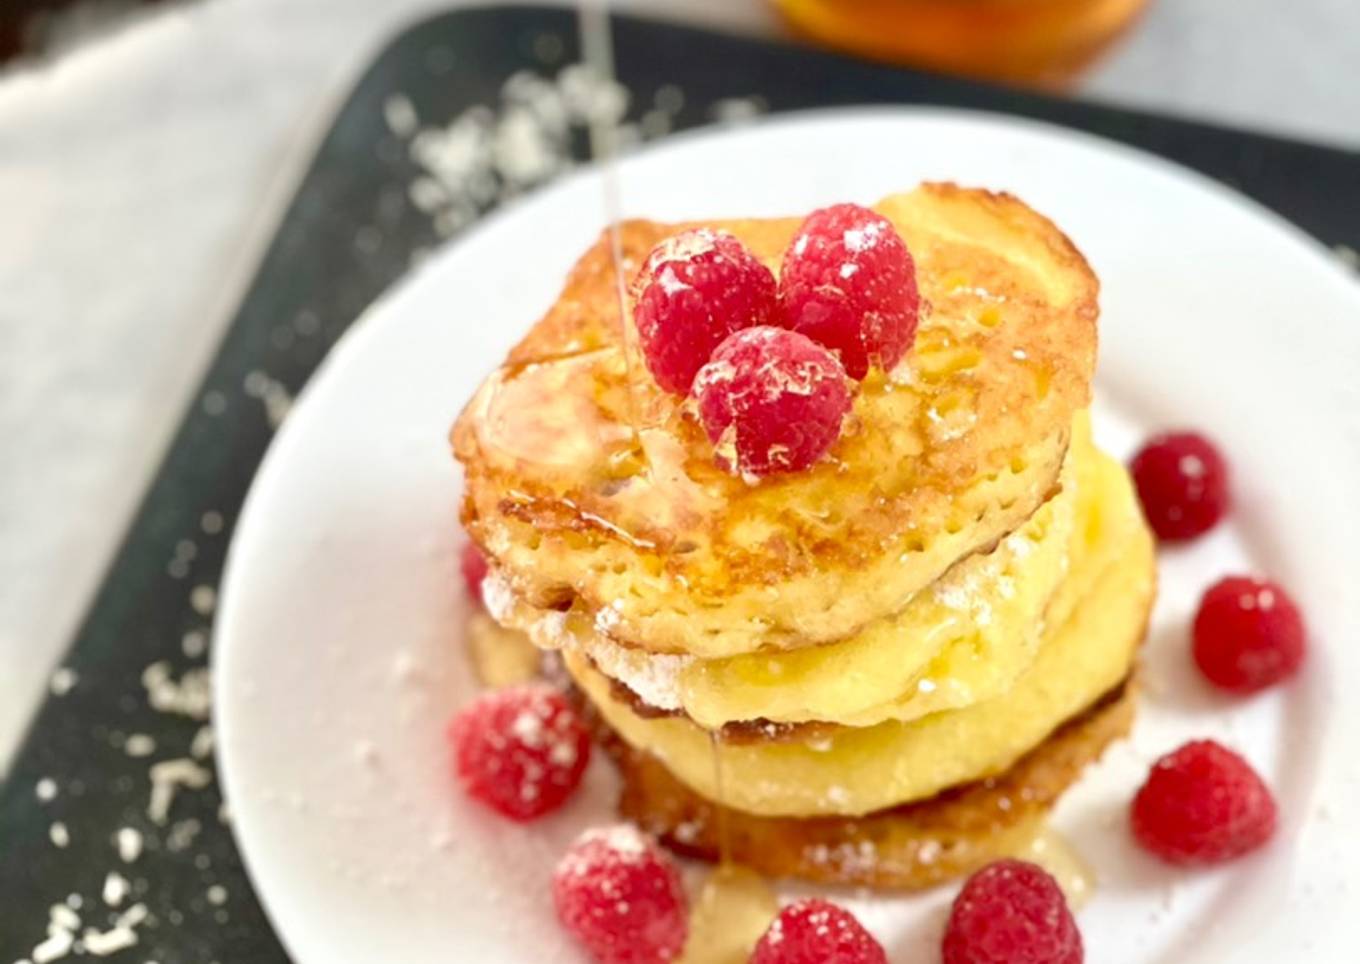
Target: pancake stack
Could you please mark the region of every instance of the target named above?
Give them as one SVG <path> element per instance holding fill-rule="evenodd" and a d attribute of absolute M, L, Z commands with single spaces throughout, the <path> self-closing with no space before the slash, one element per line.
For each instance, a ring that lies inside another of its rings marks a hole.
<path fill-rule="evenodd" d="M 924 311 L 913 349 L 890 372 L 872 371 L 859 388 L 839 442 L 811 469 L 749 481 L 722 471 L 690 402 L 660 391 L 639 361 L 621 310 L 608 238 L 602 238 L 575 266 L 558 301 L 477 392 L 454 426 L 451 441 L 466 474 L 464 524 L 491 561 L 483 593 L 492 617 L 560 656 L 624 779 L 620 810 L 679 851 L 708 859 L 724 856 L 771 875 L 890 888 L 925 887 L 1024 848 L 1059 795 L 1131 723 L 1134 661 L 1154 592 L 1153 545 L 1124 469 L 1093 446 L 1086 414 L 1096 350 L 1097 281 L 1079 252 L 1053 224 L 1011 196 L 931 183 L 876 204 L 913 253 Z M 800 219 L 703 222 L 733 234 L 775 271 Z M 631 275 L 657 242 L 695 225 L 631 221 L 621 226 L 624 267 Z"/>

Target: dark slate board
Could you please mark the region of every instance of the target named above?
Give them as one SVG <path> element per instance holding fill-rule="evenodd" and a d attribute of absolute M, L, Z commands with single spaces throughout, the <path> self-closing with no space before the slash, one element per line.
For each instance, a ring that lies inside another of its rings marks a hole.
<path fill-rule="evenodd" d="M 495 104 L 504 79 L 521 68 L 552 74 L 552 63 L 576 60 L 575 20 L 571 13 L 528 8 L 454 12 L 415 25 L 395 39 L 368 71 L 336 118 L 282 223 L 64 664 L 76 675 L 73 689 L 46 701 L 0 794 L 0 963 L 24 959 L 45 935 L 50 905 L 76 894 L 85 926 L 108 927 L 114 915 L 99 898 L 107 872 L 117 870 L 131 881 L 133 893 L 122 905 L 143 901 L 151 917 L 137 929 L 141 942 L 111 960 L 176 964 L 286 960 L 248 886 L 215 785 L 178 796 L 165 827 L 147 818 L 150 763 L 186 756 L 201 722 L 149 708 L 141 679 L 147 665 L 167 660 L 175 678 L 205 663 L 183 635 L 210 629 L 207 592 L 218 580 L 230 528 L 273 431 L 262 399 L 272 380 L 294 393 L 361 310 L 406 270 L 414 253 L 440 242 L 430 219 L 407 202 L 407 186 L 419 172 L 383 117 L 389 96 L 404 92 L 424 122 L 443 123 L 473 104 Z M 686 101 L 672 121 L 676 129 L 706 123 L 720 98 L 759 96 L 770 110 L 871 103 L 952 105 L 1021 114 L 1079 128 L 1151 150 L 1229 183 L 1288 217 L 1327 244 L 1360 248 L 1360 155 L 1143 114 L 1045 98 L 854 61 L 817 52 L 621 17 L 614 26 L 619 74 L 640 111 L 665 84 L 681 87 Z M 111 837 L 122 826 L 144 834 L 146 852 L 131 865 L 120 862 Z M 132 759 L 125 739 L 136 732 L 155 739 L 154 755 Z M 53 846 L 50 827 L 59 820 L 70 833 L 66 848 Z M 40 800 L 35 788 L 46 778 L 58 789 L 54 800 Z"/>

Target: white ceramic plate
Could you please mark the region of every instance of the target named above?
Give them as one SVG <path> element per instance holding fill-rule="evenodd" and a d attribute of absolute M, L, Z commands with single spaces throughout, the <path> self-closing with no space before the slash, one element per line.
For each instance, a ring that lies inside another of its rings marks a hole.
<path fill-rule="evenodd" d="M 1222 442 L 1235 472 L 1237 507 L 1231 523 L 1192 547 L 1163 554 L 1160 597 L 1147 649 L 1147 693 L 1133 739 L 1113 749 L 1063 802 L 1054 821 L 1099 873 L 1097 895 L 1078 915 L 1092 962 L 1353 959 L 1360 858 L 1360 703 L 1340 697 L 1360 681 L 1354 578 L 1360 571 L 1355 490 L 1360 474 L 1355 375 L 1360 358 L 1360 290 L 1322 248 L 1270 213 L 1197 175 L 1121 146 L 1045 125 L 977 114 L 899 109 L 802 115 L 672 140 L 621 165 L 625 213 L 666 219 L 798 213 L 835 200 L 869 201 L 933 177 L 1012 191 L 1056 220 L 1088 256 L 1103 281 L 1098 437 L 1122 457 L 1153 428 L 1200 426 Z M 614 775 L 597 758 L 584 791 L 561 813 L 525 830 L 470 807 L 450 782 L 441 729 L 473 689 L 458 643 L 465 605 L 457 572 L 459 475 L 444 443 L 448 426 L 479 380 L 552 301 L 569 266 L 602 226 L 601 185 L 590 173 L 570 179 L 491 219 L 382 299 L 332 353 L 281 430 L 253 486 L 232 547 L 218 625 L 214 673 L 222 774 L 245 858 L 270 915 L 290 950 L 301 962 L 582 961 L 555 925 L 545 886 L 554 860 L 578 829 L 610 819 Z M 1170 871 L 1130 845 L 1124 809 L 1152 759 L 1188 738 L 1213 735 L 1243 750 L 1277 789 L 1284 828 L 1267 852 L 1216 871 Z M 1215 696 L 1189 668 L 1185 627 L 1199 593 L 1214 578 L 1233 570 L 1265 571 L 1295 590 L 1311 623 L 1313 650 L 1304 676 L 1283 690 L 1245 701 Z M 898 961 L 932 960 L 951 887 L 921 897 L 869 899 L 842 893 Z"/>

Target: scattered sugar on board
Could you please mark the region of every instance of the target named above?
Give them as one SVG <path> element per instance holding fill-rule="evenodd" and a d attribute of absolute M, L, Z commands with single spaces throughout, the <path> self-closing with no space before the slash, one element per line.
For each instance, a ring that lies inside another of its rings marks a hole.
<path fill-rule="evenodd" d="M 143 838 L 139 831 L 130 827 L 124 827 L 115 832 L 114 839 L 115 845 L 120 859 L 127 864 L 135 862 L 141 854 L 143 847 Z"/>
<path fill-rule="evenodd" d="M 174 823 L 167 834 L 165 840 L 165 849 L 173 854 L 186 850 L 191 846 L 202 828 L 201 822 L 195 818 L 187 818 Z"/>
<path fill-rule="evenodd" d="M 259 370 L 253 370 L 246 375 L 243 384 L 243 389 L 247 397 L 259 400 L 264 406 L 267 420 L 271 428 L 277 429 L 288 415 L 293 403 L 293 396 L 282 383 Z"/>
<path fill-rule="evenodd" d="M 212 417 L 219 416 L 225 412 L 227 407 L 227 398 L 222 392 L 215 390 L 209 390 L 204 393 L 201 403 L 204 413 Z"/>
<path fill-rule="evenodd" d="M 102 898 L 105 904 L 113 908 L 119 907 L 130 891 L 130 885 L 127 879 L 115 871 L 111 871 L 106 876 L 102 891 Z"/>
<path fill-rule="evenodd" d="M 398 137 L 405 139 L 413 135 L 418 128 L 418 117 L 414 106 L 409 97 L 403 94 L 395 94 L 388 97 L 384 103 L 383 111 L 385 120 L 390 131 Z"/>
<path fill-rule="evenodd" d="M 150 769 L 151 792 L 147 812 L 149 818 L 158 825 L 165 825 L 176 794 L 181 787 L 192 789 L 202 789 L 211 782 L 212 774 L 192 759 L 180 758 L 154 764 Z"/>
<path fill-rule="evenodd" d="M 113 927 L 103 932 L 87 927 L 81 937 L 76 937 L 82 923 L 80 915 L 67 904 L 58 903 L 50 906 L 46 938 L 35 946 L 30 953 L 31 964 L 45 964 L 64 959 L 73 953 L 99 957 L 106 956 L 138 943 L 135 928 L 147 918 L 147 908 L 141 904 L 134 905 L 116 918 Z"/>
<path fill-rule="evenodd" d="M 140 758 L 151 756 L 156 751 L 156 742 L 149 734 L 136 733 L 128 736 L 124 743 L 124 751 L 129 757 Z"/>
<path fill-rule="evenodd" d="M 224 527 L 224 518 L 222 514 L 215 510 L 208 510 L 201 515 L 200 522 L 200 528 L 203 533 L 207 535 L 215 535 L 221 533 Z"/>
<path fill-rule="evenodd" d="M 212 586 L 204 584 L 194 587 L 189 596 L 189 602 L 194 611 L 201 615 L 209 615 L 214 611 L 216 602 L 216 591 Z"/>
<path fill-rule="evenodd" d="M 70 842 L 70 836 L 69 831 L 65 824 L 60 821 L 55 821 L 49 827 L 49 838 L 52 844 L 58 848 L 64 848 L 68 846 Z"/>
<path fill-rule="evenodd" d="M 550 75 L 531 70 L 519 71 L 504 82 L 493 105 L 472 106 L 443 125 L 422 125 L 410 98 L 396 93 L 382 105 L 387 128 L 406 144 L 411 157 L 423 172 L 407 186 L 411 204 L 430 217 L 437 234 L 448 237 L 470 224 L 485 209 L 543 183 L 576 166 L 573 149 L 594 123 L 613 135 L 612 149 L 621 151 L 670 132 L 685 101 L 682 90 L 671 83 L 657 89 L 651 107 L 643 106 L 637 120 L 628 120 L 630 93 L 623 85 L 600 76 L 588 65 L 572 62 Z M 768 109 L 757 97 L 733 97 L 714 102 L 708 114 L 721 123 L 740 123 Z"/>
<path fill-rule="evenodd" d="M 49 931 L 55 929 L 73 931 L 79 928 L 81 921 L 80 917 L 73 908 L 65 904 L 53 904 L 49 910 L 50 919 Z"/>
<path fill-rule="evenodd" d="M 36 782 L 35 789 L 35 795 L 40 802 L 49 802 L 56 798 L 58 794 L 58 787 L 56 783 L 53 779 L 44 777 Z"/>
<path fill-rule="evenodd" d="M 85 953 L 95 956 L 107 956 L 138 944 L 138 935 L 135 928 L 148 918 L 148 911 L 144 904 L 139 903 L 133 905 L 118 917 L 112 927 L 102 932 L 89 927 L 83 933 L 81 942 Z"/>
<path fill-rule="evenodd" d="M 181 579 L 186 577 L 190 570 L 190 565 L 197 555 L 197 545 L 190 539 L 181 539 L 177 544 L 172 558 L 167 565 L 167 572 L 174 578 Z"/>
<path fill-rule="evenodd" d="M 197 759 L 205 759 L 211 756 L 214 745 L 214 731 L 210 725 L 204 725 L 197 730 L 190 744 L 190 754 Z"/>
<path fill-rule="evenodd" d="M 209 672 L 206 668 L 197 668 L 186 671 L 178 681 L 173 678 L 172 669 L 168 661 L 159 661 L 146 667 L 141 678 L 151 707 L 161 712 L 183 715 L 196 720 L 207 720 L 211 705 L 211 686 Z"/>
<path fill-rule="evenodd" d="M 64 696 L 74 688 L 78 682 L 78 674 L 72 669 L 68 667 L 61 667 L 52 674 L 49 685 L 50 691 L 54 696 Z"/>
<path fill-rule="evenodd" d="M 207 650 L 208 642 L 208 635 L 204 630 L 195 629 L 184 634 L 181 640 L 181 649 L 185 656 L 191 659 L 198 659 L 204 656 Z"/>
<path fill-rule="evenodd" d="M 50 934 L 48 938 L 34 948 L 31 955 L 34 964 L 44 964 L 61 959 L 69 954 L 74 943 L 74 935 L 68 931 L 60 930 Z"/>

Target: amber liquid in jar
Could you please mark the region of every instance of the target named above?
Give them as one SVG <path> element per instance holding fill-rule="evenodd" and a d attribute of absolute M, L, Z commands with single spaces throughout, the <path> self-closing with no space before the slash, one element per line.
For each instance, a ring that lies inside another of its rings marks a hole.
<path fill-rule="evenodd" d="M 797 30 L 822 43 L 858 54 L 978 78 L 1053 89 L 1062 88 L 1129 26 L 1149 0 L 773 0 Z"/>

